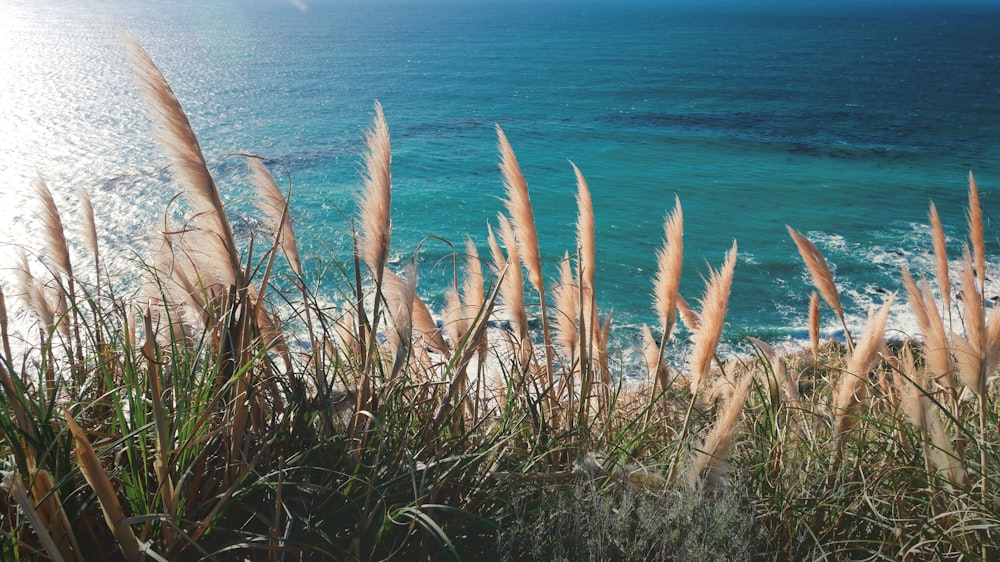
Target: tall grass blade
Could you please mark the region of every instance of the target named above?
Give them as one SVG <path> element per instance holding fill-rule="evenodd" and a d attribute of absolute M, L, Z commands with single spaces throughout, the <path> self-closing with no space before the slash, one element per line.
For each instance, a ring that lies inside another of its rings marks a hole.
<path fill-rule="evenodd" d="M 98 500 L 104 513 L 105 521 L 117 540 L 119 546 L 128 561 L 136 561 L 140 559 L 142 548 L 131 527 L 123 523 L 125 515 L 116 492 L 92 446 L 84 432 L 67 410 L 63 415 L 75 441 L 75 448 L 78 465 L 85 479 L 97 495 Z"/>
<path fill-rule="evenodd" d="M 4 477 L 2 487 L 7 489 L 14 498 L 21 510 L 29 520 L 32 528 L 48 555 L 55 562 L 62 562 L 66 560 L 63 555 L 63 551 L 58 547 L 52 536 L 48 531 L 49 527 L 43 519 L 42 515 L 36 510 L 34 502 L 29 498 L 25 487 L 18 474 L 11 472 Z M 78 560 L 71 550 L 68 554 L 69 560 Z"/>

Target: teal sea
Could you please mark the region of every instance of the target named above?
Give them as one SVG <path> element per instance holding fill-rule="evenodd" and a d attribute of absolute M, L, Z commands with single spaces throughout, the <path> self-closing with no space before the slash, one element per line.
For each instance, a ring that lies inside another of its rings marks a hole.
<path fill-rule="evenodd" d="M 685 215 L 685 273 L 681 290 L 691 302 L 700 295 L 708 266 L 717 267 L 734 239 L 740 248 L 729 313 L 730 337 L 749 333 L 778 343 L 802 337 L 811 286 L 785 225 L 808 234 L 829 259 L 853 324 L 862 324 L 869 308 L 898 288 L 901 264 L 930 274 L 927 211 L 933 200 L 946 226 L 954 258 L 961 255 L 968 172 L 976 173 L 987 217 L 997 216 L 1000 202 L 1000 4 L 877 4 L 783 5 L 590 2 L 379 2 L 226 0 L 161 2 L 0 0 L 0 193 L 5 203 L 0 229 L 6 249 L 38 240 L 30 181 L 40 173 L 48 182 L 68 218 L 76 217 L 76 186 L 92 192 L 113 268 L 125 269 L 145 252 L 158 217 L 174 193 L 122 51 L 122 34 L 131 33 L 158 63 L 187 111 L 234 214 L 252 221 L 242 152 L 271 158 L 281 186 L 293 188 L 292 211 L 303 252 L 314 264 L 348 261 L 364 137 L 376 99 L 383 105 L 393 141 L 393 256 L 403 261 L 419 250 L 422 267 L 418 292 L 435 308 L 451 278 L 454 254 L 470 235 L 485 256 L 487 227 L 502 209 L 495 126 L 504 128 L 528 180 L 545 262 L 553 278 L 558 259 L 575 248 L 574 162 L 588 179 L 595 207 L 598 251 L 597 292 L 602 313 L 614 311 L 615 332 L 629 337 L 641 323 L 654 323 L 650 294 L 666 214 L 679 196 Z M 912 328 L 900 297 L 891 324 L 904 333 Z M 992 221 L 986 226 L 993 256 L 1000 231 Z M 827 308 L 823 325 L 834 336 L 837 325 Z"/>

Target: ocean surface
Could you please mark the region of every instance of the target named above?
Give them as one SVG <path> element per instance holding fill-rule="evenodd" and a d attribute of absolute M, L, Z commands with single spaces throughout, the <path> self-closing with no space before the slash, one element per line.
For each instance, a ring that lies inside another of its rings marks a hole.
<path fill-rule="evenodd" d="M 655 324 L 650 295 L 665 216 L 679 196 L 685 216 L 685 271 L 681 291 L 692 303 L 701 295 L 709 266 L 718 267 L 734 239 L 740 247 L 728 318 L 731 343 L 748 334 L 778 343 L 803 339 L 811 285 L 785 225 L 807 234 L 827 256 L 857 331 L 871 308 L 899 288 L 900 264 L 931 276 L 927 208 L 934 201 L 946 226 L 953 258 L 961 256 L 969 171 L 975 173 L 983 198 L 991 256 L 996 257 L 1000 195 L 1000 5 L 751 5 L 594 2 L 403 2 L 171 1 L 165 2 L 0 0 L 0 256 L 19 246 L 38 249 L 37 203 L 29 185 L 40 174 L 53 190 L 71 232 L 76 226 L 78 185 L 93 195 L 109 269 L 125 273 L 147 253 L 158 218 L 178 188 L 172 184 L 123 54 L 123 34 L 132 34 L 161 68 L 188 113 L 232 214 L 253 223 L 243 152 L 271 158 L 281 186 L 293 188 L 292 212 L 303 252 L 312 266 L 349 261 L 364 136 L 378 100 L 385 108 L 393 149 L 393 257 L 403 261 L 418 251 L 422 268 L 418 291 L 434 309 L 452 278 L 454 256 L 469 235 L 487 256 L 486 233 L 503 205 L 494 125 L 504 128 L 528 181 L 546 267 L 552 280 L 559 258 L 575 249 L 575 162 L 588 180 L 595 206 L 598 256 L 597 293 L 602 314 L 612 311 L 618 341 L 632 341 L 641 323 Z M 915 330 L 900 297 L 889 324 L 901 335 Z M 5 292 L 15 294 L 9 263 L 0 265 Z M 824 307 L 824 330 L 835 337 L 839 325 Z"/>

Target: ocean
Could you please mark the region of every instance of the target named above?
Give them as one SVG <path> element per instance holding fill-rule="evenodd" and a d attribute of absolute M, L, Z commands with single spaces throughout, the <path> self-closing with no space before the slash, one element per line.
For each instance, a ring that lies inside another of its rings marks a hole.
<path fill-rule="evenodd" d="M 727 340 L 737 346 L 747 334 L 780 344 L 804 339 L 811 284 L 785 225 L 807 234 L 828 257 L 853 331 L 890 292 L 900 290 L 900 265 L 931 277 L 927 212 L 933 200 L 946 226 L 952 258 L 958 258 L 966 235 L 964 210 L 970 171 L 981 189 L 990 255 L 997 253 L 1000 168 L 1000 5 L 898 3 L 781 5 L 588 2 L 398 2 L 175 0 L 166 2 L 1 0 L 0 10 L 0 194 L 7 208 L 0 218 L 0 256 L 20 246 L 38 248 L 37 206 L 29 185 L 36 176 L 45 177 L 72 231 L 77 216 L 76 187 L 86 188 L 94 199 L 109 269 L 125 274 L 147 254 L 159 218 L 175 192 L 123 53 L 123 34 L 135 36 L 161 68 L 191 119 L 238 227 L 254 223 L 243 152 L 270 158 L 281 187 L 293 189 L 292 213 L 303 254 L 313 269 L 349 261 L 364 138 L 377 99 L 385 108 L 393 149 L 393 258 L 404 261 L 419 251 L 421 270 L 418 294 L 438 308 L 467 235 L 487 256 L 486 231 L 503 209 L 495 126 L 504 128 L 529 184 L 548 278 L 564 254 L 575 250 L 575 181 L 570 162 L 580 167 L 593 193 L 597 235 L 596 290 L 601 313 L 612 313 L 617 342 L 632 342 L 641 323 L 656 324 L 650 297 L 665 216 L 679 197 L 685 217 L 685 269 L 681 292 L 695 303 L 709 267 L 718 267 L 734 239 L 740 248 L 728 317 Z M 889 324 L 898 336 L 916 333 L 903 298 L 899 297 Z M 11 263 L 0 265 L 5 292 L 16 295 Z M 837 338 L 839 322 L 824 308 L 824 332 Z M 344 287 L 323 286 L 333 297 Z"/>

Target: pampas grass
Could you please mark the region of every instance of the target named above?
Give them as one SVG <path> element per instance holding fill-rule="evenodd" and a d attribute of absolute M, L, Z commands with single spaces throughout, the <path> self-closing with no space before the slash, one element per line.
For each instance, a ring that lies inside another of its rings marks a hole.
<path fill-rule="evenodd" d="M 48 256 L 53 260 L 53 264 L 61 274 L 65 277 L 71 292 L 74 277 L 69 248 L 60 214 L 52 195 L 43 179 L 39 177 L 33 183 L 36 194 L 41 201 L 41 212 L 42 222 L 45 228 L 45 234 L 44 239 L 48 242 L 46 246 Z"/>
<path fill-rule="evenodd" d="M 933 373 L 935 381 L 948 392 L 949 398 L 953 404 L 957 397 L 957 392 L 954 382 L 954 370 L 951 351 L 951 347 L 943 321 L 938 311 L 937 304 L 926 281 L 922 281 L 920 285 L 913 279 L 908 269 L 904 266 L 902 270 L 903 283 L 906 290 L 908 299 L 924 338 L 924 350 L 925 360 L 929 369 Z"/>
<path fill-rule="evenodd" d="M 76 191 L 80 202 L 82 237 L 86 248 L 90 251 L 95 263 L 95 278 L 99 283 L 100 277 L 100 255 L 98 243 L 98 237 L 94 210 L 89 192 L 82 187 L 78 187 Z"/>
<path fill-rule="evenodd" d="M 693 336 L 693 348 L 690 355 L 688 372 L 691 395 L 696 396 L 700 387 L 709 374 L 712 359 L 721 336 L 728 307 L 728 303 L 737 254 L 737 246 L 735 241 L 719 270 L 709 270 L 709 278 L 706 282 L 705 292 L 700 302 L 701 307 L 698 316 L 698 327 Z"/>
<path fill-rule="evenodd" d="M 688 470 L 688 484 L 691 489 L 696 489 L 702 485 L 709 489 L 717 488 L 724 483 L 724 478 L 728 470 L 728 462 L 735 439 L 738 422 L 743 412 L 746 398 L 754 377 L 753 372 L 747 372 L 743 376 L 720 413 L 716 422 L 700 447 L 696 450 Z"/>
<path fill-rule="evenodd" d="M 533 210 L 530 200 L 527 184 L 512 148 L 502 129 L 497 125 L 498 147 L 501 157 L 500 168 L 507 198 L 504 203 L 517 234 L 518 251 L 524 265 L 528 272 L 528 279 L 537 292 L 544 295 L 544 279 L 542 274 L 541 259 Z"/>
<path fill-rule="evenodd" d="M 962 382 L 979 397 L 985 395 L 987 377 L 993 374 L 1000 362 L 1000 315 L 993 309 L 987 315 L 987 309 L 977 285 L 977 270 L 973 263 L 973 259 L 966 248 L 961 276 L 962 286 L 960 294 L 965 313 L 964 317 L 966 332 L 965 337 L 953 338 L 959 374 Z"/>
<path fill-rule="evenodd" d="M 983 218 L 978 189 L 974 176 L 970 171 L 968 178 L 969 187 L 968 196 L 967 220 L 969 231 L 969 236 L 972 246 L 974 258 L 974 266 L 980 292 L 985 292 L 985 247 Z"/>
<path fill-rule="evenodd" d="M 659 317 L 664 341 L 668 341 L 672 333 L 676 318 L 683 261 L 683 214 L 679 198 L 675 197 L 675 203 L 674 210 L 667 215 L 664 224 L 665 241 L 657 254 L 657 273 L 654 280 L 654 307 Z"/>
<path fill-rule="evenodd" d="M 547 547 L 573 540 L 534 523 L 562 519 L 545 499 L 586 485 L 588 502 L 603 505 L 594 535 L 614 541 L 601 552 L 620 560 L 647 559 L 652 551 L 646 539 L 690 529 L 702 533 L 684 544 L 731 543 L 732 517 L 742 522 L 740 536 L 758 556 L 797 559 L 836 558 L 988 559 L 1000 516 L 995 487 L 996 398 L 988 390 L 1000 356 L 1000 321 L 983 297 L 975 234 L 962 262 L 960 324 L 949 334 L 928 282 L 903 270 L 903 284 L 921 327 L 924 346 L 885 341 L 892 296 L 870 318 L 858 343 L 846 354 L 836 345 L 819 348 L 819 299 L 824 297 L 845 324 L 826 261 L 806 238 L 789 229 L 818 286 L 810 298 L 810 348 L 781 354 L 768 344 L 748 338 L 756 358 L 720 349 L 737 258 L 735 242 L 718 270 L 709 268 L 697 316 L 678 293 L 683 232 L 680 203 L 666 216 L 653 302 L 663 334 L 640 327 L 641 348 L 616 349 L 610 337 L 612 314 L 598 316 L 593 290 L 597 263 L 593 200 L 577 166 L 576 246 L 563 254 L 553 295 L 547 294 L 525 180 L 501 131 L 501 178 L 508 208 L 487 231 L 493 267 L 488 281 L 472 238 L 451 257 L 457 265 L 439 329 L 419 293 L 417 252 L 399 268 L 389 264 L 391 187 L 388 127 L 379 105 L 367 136 L 355 255 L 344 264 L 326 258 L 339 281 L 324 275 L 313 294 L 290 228 L 294 211 L 261 160 L 250 161 L 262 221 L 248 220 L 250 239 L 242 265 L 226 249 L 229 221 L 181 106 L 143 52 L 136 63 L 193 217 L 165 221 L 138 279 L 112 283 L 100 298 L 69 296 L 68 282 L 89 288 L 103 276 L 97 258 L 97 220 L 81 193 L 84 247 L 95 254 L 95 271 L 69 270 L 73 253 L 54 203 L 38 198 L 51 212 L 42 260 L 46 273 L 23 249 L 19 259 L 21 306 L 38 317 L 37 333 L 13 334 L 0 291 L 0 330 L 3 342 L 0 454 L 9 487 L 0 491 L 0 557 L 202 559 L 504 559 L 493 543 L 507 530 L 533 522 L 532 537 Z M 553 320 L 564 359 L 543 366 L 532 351 L 523 275 L 539 293 L 543 330 Z M 690 503 L 705 505 L 705 521 L 649 527 L 649 522 Z M 941 399 L 941 386 L 960 380 L 977 404 Z M 268 281 L 282 252 L 288 258 L 293 287 Z M 679 313 L 693 336 L 666 349 Z M 56 328 L 73 323 L 86 335 L 70 355 L 69 339 Z M 687 385 L 670 384 L 668 368 L 687 359 Z M 944 230 L 932 223 L 940 279 Z M 263 258 L 253 256 L 253 241 L 268 240 Z M 633 358 L 645 364 L 647 377 L 633 377 Z M 969 230 L 981 223 L 982 209 L 972 209 Z M 558 319 L 549 318 L 545 304 L 551 296 Z M 704 558 L 724 558 L 724 549 L 704 553 Z M 772 392 L 754 381 L 763 372 Z M 25 343 L 12 351 L 12 336 Z M 78 374 L 82 385 L 64 384 Z"/>
<path fill-rule="evenodd" d="M 273 233 L 295 276 L 300 279 L 304 277 L 296 238 L 288 209 L 289 205 L 288 200 L 282 193 L 278 187 L 273 176 L 261 159 L 252 157 L 247 162 L 251 172 L 251 183 L 255 186 L 258 197 L 255 201 L 259 209 L 264 213 L 269 228 Z"/>
<path fill-rule="evenodd" d="M 810 297 L 808 321 L 810 342 L 812 352 L 814 359 L 818 359 L 819 355 L 820 333 L 820 317 L 819 298 L 817 293 L 813 291 Z"/>
<path fill-rule="evenodd" d="M 590 365 L 591 357 L 596 354 L 602 343 L 594 341 L 600 336 L 595 287 L 596 257 L 596 245 L 595 222 L 592 200 L 589 187 L 582 173 L 576 165 L 571 162 L 577 181 L 577 190 L 576 199 L 578 211 L 577 226 L 577 241 L 578 255 L 576 276 L 579 281 L 578 302 L 575 306 L 579 309 L 578 347 L 580 363 L 578 371 L 585 377 L 589 377 L 592 370 Z"/>
<path fill-rule="evenodd" d="M 579 268 L 579 274 L 585 295 L 585 301 L 589 307 L 594 295 L 594 287 L 596 267 L 596 245 L 595 220 L 592 200 L 589 187 L 582 173 L 576 165 L 571 162 L 572 167 L 576 177 L 577 185 L 576 201 L 578 210 L 577 229 L 577 239 Z M 593 316 L 589 314 L 584 315 L 590 325 L 594 324 Z"/>
<path fill-rule="evenodd" d="M 685 298 L 681 294 L 677 294 L 677 308 L 685 325 L 692 333 L 697 332 L 699 325 L 699 321 L 697 313 L 692 308 Z"/>
<path fill-rule="evenodd" d="M 497 124 L 498 148 L 501 158 L 500 168 L 506 193 L 505 207 L 510 215 L 512 225 L 516 233 L 516 242 L 521 259 L 528 273 L 528 279 L 538 294 L 540 303 L 543 341 L 546 362 L 545 366 L 546 388 L 550 390 L 554 389 L 554 369 L 552 347 L 547 308 L 544 276 L 542 272 L 542 263 L 533 209 L 531 204 L 527 185 L 513 150 L 503 130 Z"/>
<path fill-rule="evenodd" d="M 929 210 L 930 229 L 935 259 L 935 274 L 943 303 L 943 309 L 949 317 L 949 330 L 952 306 L 951 297 L 951 291 L 950 272 L 946 241 L 943 227 L 935 205 L 931 202 Z"/>
<path fill-rule="evenodd" d="M 185 188 L 183 193 L 198 223 L 203 223 L 212 235 L 204 238 L 202 242 L 209 245 L 205 253 L 213 258 L 224 255 L 227 260 L 227 278 L 243 287 L 241 264 L 232 230 L 214 179 L 209 170 L 196 136 L 185 113 L 169 85 L 158 68 L 143 48 L 132 37 L 126 37 L 127 54 L 136 81 L 147 98 L 150 113 L 156 125 L 155 134 L 171 159 L 173 171 Z"/>
<path fill-rule="evenodd" d="M 640 331 L 640 347 L 651 387 L 658 385 L 660 389 L 666 390 L 669 383 L 669 371 L 662 359 L 659 343 L 654 337 L 648 325 L 642 324 Z"/>
<path fill-rule="evenodd" d="M 507 252 L 505 257 L 491 229 L 487 233 L 495 270 L 497 275 L 506 270 L 500 285 L 500 299 L 506 311 L 507 316 L 514 328 L 518 344 L 523 346 L 531 344 L 528 337 L 527 314 L 524 303 L 524 293 L 523 274 L 519 261 L 519 252 L 513 228 L 507 218 L 503 215 L 498 215 L 497 219 L 500 232 L 500 237 Z"/>
<path fill-rule="evenodd" d="M 887 318 L 895 296 L 889 296 L 877 313 L 870 317 L 856 347 L 850 353 L 845 370 L 836 386 L 833 408 L 834 414 L 834 432 L 838 445 L 842 446 L 847 434 L 856 422 L 858 410 L 867 392 L 868 374 L 882 344 Z"/>
<path fill-rule="evenodd" d="M 389 132 L 381 104 L 376 102 L 372 127 L 367 133 L 365 142 L 367 150 L 365 156 L 364 193 L 359 202 L 359 212 L 361 224 L 361 234 L 359 238 L 359 247 L 360 255 L 372 274 L 378 279 L 382 274 L 389 255 L 391 242 L 391 157 Z"/>
<path fill-rule="evenodd" d="M 578 356 L 579 335 L 578 330 L 578 320 L 581 316 L 579 294 L 581 289 L 574 278 L 571 268 L 569 255 L 567 253 L 559 265 L 559 282 L 553 292 L 556 314 L 553 330 L 555 340 L 563 349 L 566 355 L 570 360 L 570 364 L 574 364 Z"/>
<path fill-rule="evenodd" d="M 786 225 L 787 230 L 794 242 L 812 278 L 814 284 L 823 298 L 834 311 L 841 322 L 845 331 L 845 337 L 849 347 L 854 346 L 848 329 L 838 291 L 831 271 L 824 256 L 809 239 L 792 228 Z"/>

